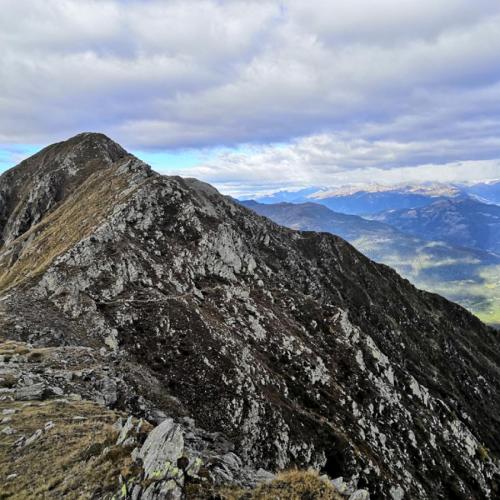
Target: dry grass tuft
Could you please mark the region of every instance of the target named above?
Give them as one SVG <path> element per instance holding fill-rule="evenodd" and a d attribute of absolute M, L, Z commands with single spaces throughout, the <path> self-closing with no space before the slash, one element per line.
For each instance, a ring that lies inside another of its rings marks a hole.
<path fill-rule="evenodd" d="M 30 350 L 25 343 L 8 340 L 9 341 L 4 341 L 0 343 L 0 355 L 6 356 L 21 355 L 27 354 Z"/>
<path fill-rule="evenodd" d="M 230 489 L 225 488 L 219 492 L 219 496 L 225 500 L 342 500 L 342 496 L 337 492 L 330 481 L 322 479 L 317 471 L 309 470 L 306 471 L 293 469 L 279 474 L 273 481 L 261 484 L 252 490 Z"/>
<path fill-rule="evenodd" d="M 130 457 L 130 451 L 114 446 L 118 434 L 112 425 L 120 415 L 116 412 L 104 408 L 92 402 L 80 401 L 60 402 L 56 401 L 23 403 L 17 402 L 0 402 L 0 412 L 5 409 L 16 409 L 7 425 L 17 431 L 13 434 L 8 435 L 0 434 L 0 499 L 20 500 L 30 498 L 63 499 L 75 499 L 91 498 L 95 494 L 100 498 L 110 498 L 117 488 L 119 475 L 127 477 L 136 472 Z M 39 439 L 24 448 L 14 446 L 15 441 L 22 435 L 29 437 L 39 429 L 43 429 L 50 420 L 55 426 L 44 432 Z M 107 448 L 110 453 L 103 453 Z"/>
<path fill-rule="evenodd" d="M 22 360 L 35 363 L 40 362 L 48 356 L 51 351 L 51 348 L 34 348 L 26 344 L 28 343 L 9 340 L 4 340 L 0 338 L 0 356 L 2 356 L 4 361 L 9 361 L 15 356 Z"/>

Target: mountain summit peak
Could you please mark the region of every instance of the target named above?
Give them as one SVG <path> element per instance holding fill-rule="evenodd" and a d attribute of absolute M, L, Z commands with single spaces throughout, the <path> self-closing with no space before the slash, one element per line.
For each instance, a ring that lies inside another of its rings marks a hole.
<path fill-rule="evenodd" d="M 117 143 L 104 134 L 93 132 L 83 132 L 61 142 L 56 143 L 44 149 L 32 158 L 36 160 L 42 159 L 44 164 L 54 163 L 53 166 L 58 167 L 61 162 L 65 168 L 70 166 L 74 169 L 79 169 L 85 166 L 88 161 L 93 160 L 102 162 L 108 165 L 130 154 Z"/>
<path fill-rule="evenodd" d="M 120 145 L 108 136 L 103 133 L 99 132 L 90 132 L 88 131 L 79 133 L 65 140 L 58 143 L 54 144 L 54 146 L 58 145 L 77 146 L 98 146 L 113 149 L 117 151 L 126 152 Z"/>
<path fill-rule="evenodd" d="M 128 157 L 135 158 L 124 149 L 105 135 L 100 133 L 85 132 L 58 143 L 48 146 L 3 174 L 0 178 L 0 245 L 14 240 L 42 220 L 44 216 L 93 175 Z"/>
<path fill-rule="evenodd" d="M 46 147 L 8 171 L 2 177 L 8 177 L 11 183 L 18 183 L 30 178 L 39 178 L 47 175 L 51 176 L 57 173 L 64 173 L 69 176 L 76 176 L 80 170 L 84 175 L 88 175 L 90 165 L 94 169 L 109 165 L 127 156 L 132 156 L 117 143 L 102 133 L 84 132 L 63 141 L 55 143 Z"/>

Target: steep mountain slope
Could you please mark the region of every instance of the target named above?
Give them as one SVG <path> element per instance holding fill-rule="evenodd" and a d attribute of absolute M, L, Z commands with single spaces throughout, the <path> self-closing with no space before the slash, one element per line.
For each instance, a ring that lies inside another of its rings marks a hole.
<path fill-rule="evenodd" d="M 62 364 L 71 365 L 73 352 L 85 353 L 93 367 L 86 375 L 63 377 L 55 364 L 50 370 L 30 371 L 29 361 L 11 374 L 13 396 L 26 393 L 26 380 L 36 380 L 38 387 L 52 387 L 57 379 L 62 393 L 71 392 L 152 420 L 170 416 L 186 427 L 184 441 L 191 453 L 214 448 L 228 463 L 271 470 L 292 466 L 314 466 L 332 477 L 343 476 L 359 486 L 369 488 L 373 498 L 490 498 L 499 491 L 496 458 L 500 450 L 500 345 L 498 335 L 458 305 L 418 290 L 386 266 L 375 264 L 343 240 L 327 233 L 299 232 L 281 227 L 222 196 L 212 187 L 195 180 L 158 176 L 131 154 L 112 159 L 106 152 L 109 141 L 101 135 L 84 134 L 51 149 L 0 177 L 0 189 L 6 192 L 19 178 L 37 178 L 45 167 L 59 171 L 71 157 L 94 158 L 86 172 L 70 168 L 55 203 L 39 204 L 34 209 L 1 207 L 5 220 L 18 220 L 17 213 L 32 213 L 32 222 L 15 231 L 16 238 L 8 237 L 0 249 L 0 329 L 4 337 L 36 346 L 64 349 L 68 358 Z M 14 234 L 8 222 L 3 234 Z"/>
<path fill-rule="evenodd" d="M 253 210 L 259 214 L 267 217 L 282 225 L 289 227 L 293 229 L 334 233 L 343 238 L 349 240 L 357 239 L 365 234 L 372 234 L 378 236 L 391 236 L 395 238 L 399 235 L 403 237 L 404 235 L 389 225 L 375 221 L 368 220 L 358 216 L 336 212 L 320 204 L 311 202 L 303 203 L 292 203 L 284 202 L 272 204 L 259 203 L 253 200 L 247 200 L 239 202 L 244 206 Z"/>
<path fill-rule="evenodd" d="M 427 239 L 440 239 L 454 245 L 463 245 L 500 254 L 500 206 L 492 204 L 486 204 L 469 197 L 462 198 L 441 200 L 424 207 L 407 210 L 390 210 L 374 217 L 374 219 L 388 223 L 405 232 Z"/>
<path fill-rule="evenodd" d="M 330 232 L 346 239 L 359 250 L 374 260 L 391 266 L 417 286 L 426 290 L 439 293 L 471 310 L 486 321 L 496 322 L 500 317 L 500 290 L 496 284 L 500 275 L 500 257 L 484 251 L 455 246 L 444 242 L 424 240 L 401 232 L 386 224 L 352 215 L 341 214 L 315 203 L 294 204 L 290 203 L 268 204 L 261 204 L 254 201 L 243 201 L 242 204 L 260 214 L 268 217 L 277 223 L 293 229 Z"/>
<path fill-rule="evenodd" d="M 95 141 L 90 137 L 82 138 L 89 143 L 84 147 L 80 147 L 81 137 L 48 147 L 21 163 L 17 169 L 12 169 L 4 174 L 0 186 L 0 245 L 11 242 L 41 220 L 45 214 L 73 191 L 83 181 L 97 169 L 105 168 L 120 158 L 124 157 L 126 153 L 122 148 L 104 136 L 99 141 Z"/>

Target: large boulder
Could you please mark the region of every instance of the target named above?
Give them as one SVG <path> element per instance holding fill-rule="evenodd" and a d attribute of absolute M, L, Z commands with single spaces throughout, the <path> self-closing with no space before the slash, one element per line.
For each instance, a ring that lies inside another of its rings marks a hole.
<path fill-rule="evenodd" d="M 179 425 L 174 423 L 173 419 L 168 418 L 153 430 L 148 436 L 137 456 L 142 460 L 144 470 L 146 478 L 160 477 L 166 472 L 170 471 L 175 473 L 177 460 L 183 456 L 184 450 L 184 442 L 182 430 Z"/>

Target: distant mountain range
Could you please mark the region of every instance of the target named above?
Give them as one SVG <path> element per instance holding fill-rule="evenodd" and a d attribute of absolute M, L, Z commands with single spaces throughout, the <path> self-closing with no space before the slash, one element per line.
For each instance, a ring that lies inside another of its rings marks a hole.
<path fill-rule="evenodd" d="M 482 183 L 478 183 L 464 188 L 465 192 L 471 196 L 476 197 L 481 200 L 488 203 L 500 204 L 500 181 L 493 181 L 495 182 Z"/>
<path fill-rule="evenodd" d="M 486 204 L 469 197 L 460 198 L 444 199 L 436 201 L 426 206 L 409 209 L 387 211 L 374 217 L 376 220 L 387 223 L 407 233 L 426 239 L 437 239 L 445 241 L 453 245 L 462 245 L 500 254 L 500 205 Z"/>
<path fill-rule="evenodd" d="M 500 203 L 500 181 L 494 181 L 487 183 L 479 183 L 468 185 L 461 185 L 437 183 L 409 184 L 394 186 L 387 186 L 376 184 L 361 187 L 351 186 L 332 188 L 311 187 L 296 191 L 280 191 L 270 195 L 253 197 L 256 201 L 267 204 L 271 203 L 290 202 L 294 203 L 315 202 L 322 204 L 335 211 L 348 214 L 361 215 L 375 214 L 383 211 L 423 207 L 437 201 L 452 198 L 468 196 L 487 203 Z"/>
<path fill-rule="evenodd" d="M 421 231 L 411 229 L 411 220 L 419 220 L 402 216 L 416 210 L 389 212 L 379 218 L 384 221 L 401 213 L 401 218 L 405 223 L 391 225 L 383 222 L 335 212 L 324 206 L 316 203 L 290 203 L 264 204 L 245 200 L 242 204 L 282 225 L 298 230 L 321 231 L 336 234 L 346 239 L 358 249 L 376 261 L 389 265 L 420 288 L 439 293 L 465 306 L 485 320 L 493 323 L 500 322 L 500 295 L 497 284 L 500 278 L 500 256 L 477 247 L 473 249 L 475 242 L 493 241 L 494 237 L 480 238 L 479 234 L 489 231 L 496 210 L 500 211 L 500 207 L 484 204 L 470 199 L 440 200 L 431 205 L 436 212 L 433 217 L 440 223 L 441 229 L 434 228 L 433 237 L 429 238 L 423 223 L 417 224 L 416 228 L 423 226 Z M 464 219 L 477 222 L 474 227 L 464 228 L 462 224 L 455 224 L 457 217 L 446 216 L 455 206 Z M 449 238 L 456 241 L 450 242 L 440 235 L 453 234 L 459 230 L 463 230 L 464 238 Z M 470 218 L 466 217 L 468 207 L 473 213 Z M 472 233 L 477 236 L 472 241 L 468 235 Z M 422 207 L 421 212 L 429 213 Z M 491 212 L 491 217 L 486 216 Z"/>

